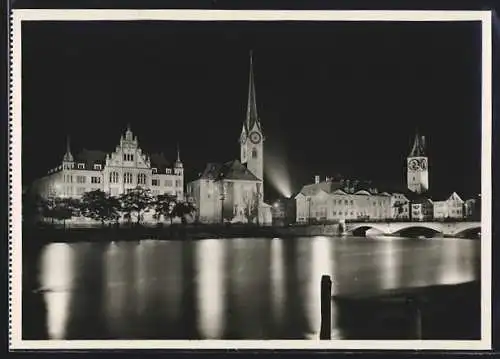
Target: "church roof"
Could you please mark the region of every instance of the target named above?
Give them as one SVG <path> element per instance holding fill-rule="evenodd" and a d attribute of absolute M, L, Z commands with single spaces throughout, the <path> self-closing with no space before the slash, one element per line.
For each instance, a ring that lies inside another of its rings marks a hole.
<path fill-rule="evenodd" d="M 235 160 L 224 163 L 208 163 L 200 177 L 201 179 L 222 180 L 239 180 L 256 181 L 260 181 L 251 171 L 238 160 Z"/>
<path fill-rule="evenodd" d="M 348 180 L 326 180 L 316 184 L 316 183 L 303 186 L 300 192 L 301 193 L 307 196 L 314 195 L 320 191 L 323 191 L 329 194 L 333 193 L 336 191 L 341 191 L 347 194 L 354 194 L 360 191 L 365 191 L 371 194 L 383 194 L 375 190 L 374 186 L 370 183 L 366 181 Z"/>
<path fill-rule="evenodd" d="M 105 165 L 106 156 L 106 152 L 98 150 L 94 150 L 82 149 L 75 157 L 75 164 L 83 163 L 85 166 L 85 170 L 94 170 L 94 164 L 99 164 L 103 166 Z"/>

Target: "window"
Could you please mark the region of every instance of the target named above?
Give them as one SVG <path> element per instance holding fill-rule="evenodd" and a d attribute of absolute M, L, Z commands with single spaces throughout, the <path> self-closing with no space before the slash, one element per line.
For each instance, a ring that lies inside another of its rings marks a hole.
<path fill-rule="evenodd" d="M 124 183 L 129 184 L 133 183 L 132 182 L 132 174 L 130 173 L 124 173 Z"/>
<path fill-rule="evenodd" d="M 175 182 L 175 186 L 177 187 L 181 187 L 182 185 L 181 181 L 180 180 L 176 180 Z"/>
<path fill-rule="evenodd" d="M 102 170 L 102 165 L 100 164 L 94 164 L 94 170 Z"/>
<path fill-rule="evenodd" d="M 92 176 L 91 179 L 91 183 L 101 183 L 101 178 L 96 176 Z"/>
<path fill-rule="evenodd" d="M 254 148 L 252 150 L 252 157 L 253 159 L 257 158 L 258 155 L 257 150 L 258 149 Z"/>
<path fill-rule="evenodd" d="M 165 187 L 172 187 L 173 182 L 171 181 L 173 180 L 165 180 Z"/>
<path fill-rule="evenodd" d="M 134 159 L 134 155 L 132 154 L 123 154 L 123 160 L 126 161 L 133 161 Z"/>
<path fill-rule="evenodd" d="M 350 204 L 353 205 L 353 200 L 350 200 Z"/>
<path fill-rule="evenodd" d="M 348 204 L 348 200 L 344 200 L 344 204 L 347 205 Z"/>
<path fill-rule="evenodd" d="M 137 183 L 140 184 L 146 184 L 146 178 L 147 178 L 145 174 L 144 173 L 140 173 L 139 175 L 138 173 L 137 179 Z"/>
<path fill-rule="evenodd" d="M 85 169 L 85 164 L 83 163 L 78 163 L 78 169 Z"/>
<path fill-rule="evenodd" d="M 83 187 L 78 187 L 77 190 L 77 195 L 81 195 L 85 192 L 85 188 Z"/>
<path fill-rule="evenodd" d="M 86 181 L 86 177 L 84 176 L 77 176 L 77 183 L 85 183 Z"/>
<path fill-rule="evenodd" d="M 119 176 L 117 172 L 111 172 L 109 176 L 109 179 L 110 183 L 118 183 L 118 180 Z"/>
<path fill-rule="evenodd" d="M 157 179 L 152 179 L 152 186 L 159 186 L 159 180 Z"/>
<path fill-rule="evenodd" d="M 170 168 L 167 168 L 166 170 L 166 174 L 171 174 L 172 173 Z"/>
<path fill-rule="evenodd" d="M 152 172 L 153 174 L 157 174 L 158 171 L 157 168 L 152 168 Z"/>

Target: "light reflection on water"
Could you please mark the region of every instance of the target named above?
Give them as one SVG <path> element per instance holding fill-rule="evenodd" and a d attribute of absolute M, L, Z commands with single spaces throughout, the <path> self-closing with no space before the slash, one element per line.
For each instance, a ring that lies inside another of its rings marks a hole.
<path fill-rule="evenodd" d="M 478 278 L 479 242 L 459 239 L 414 240 L 394 238 L 342 238 L 314 237 L 285 239 L 239 239 L 184 241 L 163 241 L 145 240 L 135 242 L 48 244 L 39 255 L 39 280 L 47 311 L 47 326 L 49 337 L 55 339 L 96 338 L 140 338 L 273 339 L 303 337 L 317 338 L 320 326 L 320 281 L 323 274 L 332 276 L 332 295 L 369 294 L 380 293 L 392 289 L 468 282 Z M 337 322 L 338 313 L 335 304 L 332 308 L 332 337 L 342 338 L 343 333 Z"/>

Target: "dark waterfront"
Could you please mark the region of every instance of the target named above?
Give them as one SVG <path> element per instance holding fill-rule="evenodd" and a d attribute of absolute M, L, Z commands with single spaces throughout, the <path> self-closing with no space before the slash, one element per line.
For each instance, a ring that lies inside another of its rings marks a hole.
<path fill-rule="evenodd" d="M 317 339 L 320 326 L 320 279 L 323 274 L 331 275 L 333 282 L 332 337 L 340 339 L 415 339 L 415 306 L 395 298 L 393 293 L 410 292 L 416 288 L 427 288 L 419 298 L 423 339 L 480 339 L 480 296 L 479 287 L 480 241 L 453 239 L 416 240 L 401 238 L 359 238 L 303 237 L 305 238 L 269 239 L 260 238 L 169 241 L 143 240 L 139 241 L 95 243 L 51 243 L 36 249 L 24 247 L 23 259 L 23 339 Z M 379 299 L 390 294 L 392 299 Z M 471 285 L 456 285 L 475 282 Z"/>

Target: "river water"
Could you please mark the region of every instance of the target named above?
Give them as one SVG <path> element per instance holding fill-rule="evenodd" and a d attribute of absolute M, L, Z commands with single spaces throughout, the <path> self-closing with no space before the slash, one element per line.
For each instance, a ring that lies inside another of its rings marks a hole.
<path fill-rule="evenodd" d="M 23 293 L 23 336 L 27 339 L 292 339 L 317 338 L 320 326 L 320 281 L 323 274 L 331 275 L 333 296 L 375 296 L 397 289 L 466 283 L 479 279 L 480 241 L 450 238 L 426 240 L 416 240 L 401 238 L 346 238 L 310 237 L 306 238 L 267 239 L 261 238 L 160 241 L 150 240 L 98 243 L 50 243 L 40 249 L 31 263 L 34 269 L 26 274 Z M 334 338 L 357 339 L 348 333 L 349 319 L 357 313 L 343 313 L 341 308 L 332 304 L 332 334 Z"/>

